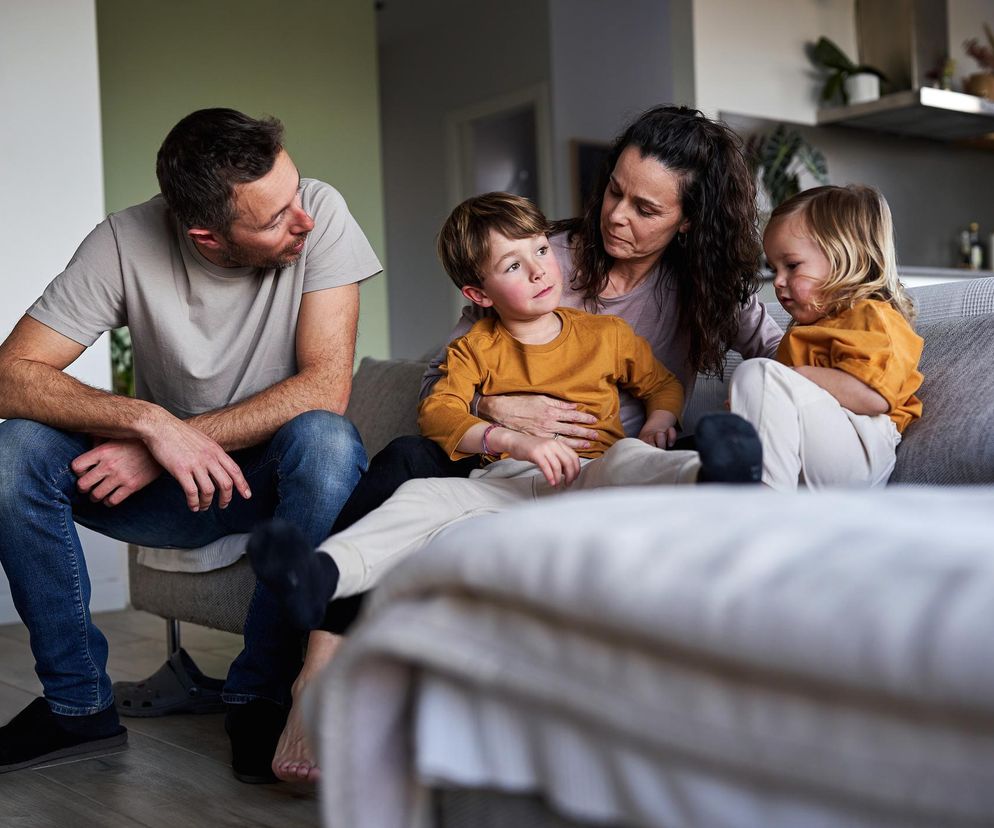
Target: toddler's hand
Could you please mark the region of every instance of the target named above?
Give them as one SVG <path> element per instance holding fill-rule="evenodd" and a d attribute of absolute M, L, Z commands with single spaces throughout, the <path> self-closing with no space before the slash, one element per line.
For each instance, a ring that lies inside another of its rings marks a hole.
<path fill-rule="evenodd" d="M 648 444 L 659 448 L 666 449 L 672 446 L 676 440 L 676 429 L 672 426 L 668 428 L 660 430 L 650 430 L 643 428 L 639 435 L 639 439 Z"/>

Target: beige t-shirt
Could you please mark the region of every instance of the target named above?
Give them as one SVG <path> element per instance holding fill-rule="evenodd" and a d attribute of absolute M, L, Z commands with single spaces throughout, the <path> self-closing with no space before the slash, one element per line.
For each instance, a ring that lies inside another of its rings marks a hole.
<path fill-rule="evenodd" d="M 161 196 L 109 216 L 87 236 L 63 273 L 56 277 L 26 313 L 81 345 L 90 346 L 104 331 L 127 324 L 132 337 L 137 397 L 159 404 L 181 419 L 231 405 L 297 373 L 295 337 L 302 294 L 359 282 L 381 271 L 380 263 L 339 193 L 329 185 L 312 179 L 302 179 L 302 206 L 316 222 L 298 262 L 283 269 L 225 268 L 211 264 L 199 252 L 172 215 Z"/>

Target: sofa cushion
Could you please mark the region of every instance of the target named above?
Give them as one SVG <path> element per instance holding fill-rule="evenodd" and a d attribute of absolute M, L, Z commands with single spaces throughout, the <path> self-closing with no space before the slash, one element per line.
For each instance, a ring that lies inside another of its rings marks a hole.
<path fill-rule="evenodd" d="M 418 434 L 417 409 L 422 377 L 427 367 L 427 362 L 411 360 L 380 360 L 367 357 L 362 360 L 354 376 L 352 390 L 346 415 L 356 426 L 362 438 L 367 454 L 371 458 L 396 436 Z"/>
<path fill-rule="evenodd" d="M 890 483 L 941 484 L 994 483 L 994 431 L 991 427 L 991 415 L 994 409 L 994 314 L 918 323 L 917 332 L 926 340 L 920 368 L 925 378 L 919 394 L 923 404 L 923 417 L 907 428 L 897 452 L 897 462 Z"/>

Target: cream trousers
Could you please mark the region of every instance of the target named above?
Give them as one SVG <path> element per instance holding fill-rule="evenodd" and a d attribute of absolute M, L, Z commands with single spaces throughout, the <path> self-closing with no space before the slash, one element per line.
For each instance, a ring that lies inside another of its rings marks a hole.
<path fill-rule="evenodd" d="M 842 407 L 832 395 L 791 368 L 774 360 L 759 358 L 744 361 L 732 376 L 730 388 L 730 410 L 748 420 L 756 429 L 763 446 L 763 482 L 776 490 L 793 491 L 801 484 L 811 488 L 838 486 L 885 486 L 895 464 L 895 450 L 902 438 L 888 415 L 857 415 Z"/>
<path fill-rule="evenodd" d="M 435 478 L 411 480 L 405 483 L 382 505 L 347 529 L 324 540 L 317 549 L 332 556 L 341 573 L 334 597 L 339 598 L 368 590 L 377 583 L 390 568 L 421 548 L 445 528 L 471 517 L 499 512 L 518 504 L 561 492 L 627 485 L 695 483 L 700 466 L 697 453 L 692 451 L 664 451 L 632 438 L 616 442 L 602 457 L 584 462 L 579 475 L 569 489 L 550 487 L 533 463 L 509 459 L 496 462 L 468 478 Z"/>

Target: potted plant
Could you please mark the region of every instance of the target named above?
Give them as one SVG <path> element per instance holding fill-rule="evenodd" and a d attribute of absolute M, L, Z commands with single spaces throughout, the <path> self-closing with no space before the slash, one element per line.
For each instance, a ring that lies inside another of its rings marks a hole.
<path fill-rule="evenodd" d="M 963 45 L 968 55 L 978 63 L 982 70 L 963 79 L 964 92 L 990 100 L 994 100 L 994 33 L 989 25 L 984 22 L 983 27 L 988 42 L 987 46 L 983 44 L 976 38 L 971 38 L 965 41 Z"/>
<path fill-rule="evenodd" d="M 768 202 L 767 209 L 759 211 L 765 216 L 785 200 L 797 194 L 801 190 L 800 175 L 805 171 L 820 185 L 828 184 L 827 164 L 823 154 L 811 145 L 795 130 L 779 124 L 770 134 L 754 134 L 746 141 L 746 156 L 755 177 L 757 177 Z"/>
<path fill-rule="evenodd" d="M 810 55 L 813 62 L 821 68 L 829 71 L 819 100 L 824 104 L 839 102 L 843 105 L 877 99 L 880 94 L 880 83 L 886 81 L 886 77 L 880 70 L 868 65 L 855 63 L 832 41 L 825 37 L 820 37 Z"/>

